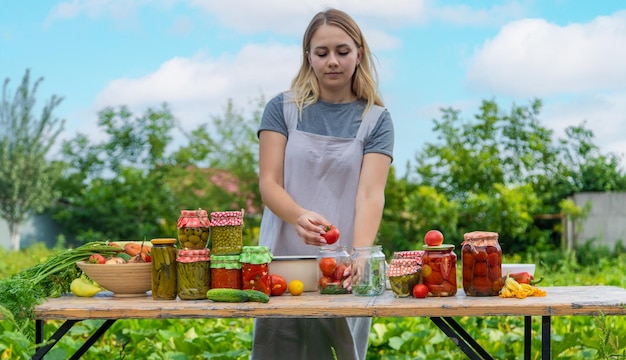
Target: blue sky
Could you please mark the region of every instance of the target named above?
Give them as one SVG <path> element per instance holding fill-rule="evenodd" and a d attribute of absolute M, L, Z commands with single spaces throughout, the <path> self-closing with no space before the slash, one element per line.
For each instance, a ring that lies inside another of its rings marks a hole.
<path fill-rule="evenodd" d="M 10 88 L 15 89 L 28 68 L 32 78 L 44 77 L 37 95 L 40 105 L 54 93 L 65 98 L 55 115 L 66 120 L 63 138 L 71 138 L 79 131 L 98 139 L 97 112 L 107 106 L 128 105 L 137 115 L 166 101 L 183 126 L 191 128 L 222 114 L 228 98 L 247 115 L 252 100 L 262 95 L 268 98 L 288 87 L 299 65 L 301 37 L 311 17 L 317 12 L 331 6 L 347 11 L 359 23 L 377 59 L 381 94 L 394 120 L 396 130 L 395 165 L 400 173 L 426 141 L 435 141 L 431 120 L 440 117 L 440 107 L 452 107 L 461 111 L 463 118 L 473 118 L 482 99 L 493 99 L 506 108 L 513 103 L 523 105 L 535 98 L 543 99 L 542 124 L 561 136 L 565 127 L 586 122 L 604 152 L 626 154 L 626 6 L 623 0 L 588 1 L 584 0 L 486 1 L 384 0 L 307 1 L 281 0 L 83 0 L 63 1 L 37 0 L 0 1 L 0 78 L 10 78 Z"/>

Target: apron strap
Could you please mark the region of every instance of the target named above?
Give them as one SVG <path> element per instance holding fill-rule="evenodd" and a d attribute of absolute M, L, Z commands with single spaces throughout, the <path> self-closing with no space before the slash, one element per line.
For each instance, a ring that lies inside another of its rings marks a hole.
<path fill-rule="evenodd" d="M 294 100 L 293 92 L 287 91 L 283 93 L 283 113 L 286 125 L 289 131 L 297 129 L 297 124 L 299 117 L 299 110 Z M 385 109 L 384 107 L 373 105 L 367 112 L 364 117 L 357 133 L 356 139 L 363 140 L 369 135 L 377 123 L 378 120 Z"/>

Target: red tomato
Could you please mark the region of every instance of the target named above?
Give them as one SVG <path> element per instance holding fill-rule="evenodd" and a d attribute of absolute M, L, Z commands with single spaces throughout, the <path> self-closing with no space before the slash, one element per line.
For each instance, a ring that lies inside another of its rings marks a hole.
<path fill-rule="evenodd" d="M 343 275 L 346 269 L 346 266 L 343 264 L 339 264 L 336 269 L 334 273 L 334 280 L 340 280 L 344 279 L 344 277 Z"/>
<path fill-rule="evenodd" d="M 328 276 L 322 276 L 319 281 L 319 285 L 321 289 L 325 289 L 328 285 L 328 284 L 332 282 L 332 278 L 331 280 Z"/>
<path fill-rule="evenodd" d="M 422 284 L 416 284 L 413 289 L 413 296 L 416 298 L 426 298 L 428 294 L 428 288 L 426 285 Z"/>
<path fill-rule="evenodd" d="M 270 294 L 272 296 L 279 296 L 283 294 L 287 289 L 287 283 L 285 279 L 281 276 L 276 274 L 270 274 L 270 285 L 271 289 Z"/>
<path fill-rule="evenodd" d="M 327 244 L 333 244 L 339 240 L 340 234 L 339 230 L 333 225 L 329 225 L 325 227 L 324 228 L 325 234 L 321 236 L 326 240 Z"/>
<path fill-rule="evenodd" d="M 319 267 L 323 275 L 327 276 L 332 278 L 334 275 L 337 268 L 337 262 L 335 258 L 327 257 L 323 258 L 319 261 Z"/>
<path fill-rule="evenodd" d="M 99 254 L 93 254 L 89 257 L 88 262 L 88 263 L 95 264 L 105 264 L 106 262 L 106 258 Z"/>
<path fill-rule="evenodd" d="M 438 246 L 442 244 L 444 239 L 444 237 L 442 233 L 438 230 L 430 230 L 425 234 L 424 239 L 424 243 L 429 246 Z"/>

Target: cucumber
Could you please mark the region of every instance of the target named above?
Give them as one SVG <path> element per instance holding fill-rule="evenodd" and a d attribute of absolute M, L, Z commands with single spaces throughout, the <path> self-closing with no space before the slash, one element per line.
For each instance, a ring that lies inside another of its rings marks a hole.
<path fill-rule="evenodd" d="M 270 300 L 269 296 L 262 292 L 257 290 L 243 290 L 248 296 L 248 301 L 259 302 L 266 303 Z"/>
<path fill-rule="evenodd" d="M 207 299 L 217 302 L 245 302 L 249 300 L 249 295 L 245 291 L 237 289 L 219 288 L 215 288 L 207 291 Z"/>

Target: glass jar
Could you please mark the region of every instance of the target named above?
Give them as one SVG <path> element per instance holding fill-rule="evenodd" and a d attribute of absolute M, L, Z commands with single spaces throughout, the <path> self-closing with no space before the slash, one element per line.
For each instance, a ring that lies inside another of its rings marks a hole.
<path fill-rule="evenodd" d="M 393 258 L 390 263 L 387 271 L 387 275 L 390 285 L 395 297 L 401 298 L 410 296 L 415 285 L 417 285 L 421 280 L 421 266 L 416 258 Z"/>
<path fill-rule="evenodd" d="M 270 296 L 271 288 L 269 269 L 269 264 L 272 259 L 272 255 L 268 246 L 243 246 L 241 255 L 242 273 L 242 288 L 245 290 L 250 289 L 260 291 Z"/>
<path fill-rule="evenodd" d="M 424 252 L 422 260 L 422 282 L 427 286 L 429 291 L 428 296 L 435 297 L 439 297 L 452 296 L 456 295 L 457 289 L 456 264 L 457 257 L 454 251 L 454 245 L 450 244 L 443 244 L 439 246 L 423 246 Z"/>
<path fill-rule="evenodd" d="M 172 300 L 176 299 L 177 292 L 176 243 L 176 238 L 163 238 L 161 239 L 152 239 L 151 260 L 151 267 L 152 277 L 151 282 L 152 296 L 154 300 Z"/>
<path fill-rule="evenodd" d="M 208 243 L 210 222 L 206 210 L 199 209 L 197 210 L 182 210 L 177 223 L 179 244 L 181 249 L 202 249 L 206 248 Z"/>
<path fill-rule="evenodd" d="M 211 288 L 223 288 L 242 289 L 242 271 L 241 269 L 242 265 L 240 259 L 240 255 L 212 255 L 210 261 L 211 275 Z"/>
<path fill-rule="evenodd" d="M 351 264 L 351 258 L 347 251 L 345 246 L 326 245 L 321 247 L 317 259 L 318 264 L 317 268 L 318 288 L 320 294 L 325 294 L 329 295 L 336 294 L 347 294 L 351 292 L 344 287 L 344 281 L 349 277 L 343 274 Z"/>
<path fill-rule="evenodd" d="M 376 296 L 382 294 L 386 288 L 386 259 L 384 254 L 380 245 L 375 245 L 368 247 L 355 247 L 352 257 L 352 293 L 358 296 Z"/>
<path fill-rule="evenodd" d="M 498 241 L 498 233 L 494 232 L 475 231 L 464 234 L 464 241 L 462 245 L 462 278 L 463 288 L 467 296 L 497 296 L 503 285 L 501 263 L 502 265 L 502 251 Z"/>
<path fill-rule="evenodd" d="M 217 255 L 236 255 L 241 253 L 243 245 L 243 218 L 244 213 L 243 209 L 239 211 L 211 212 L 211 239 L 212 243 L 211 248 L 212 254 Z"/>
<path fill-rule="evenodd" d="M 201 249 L 199 250 L 179 250 L 177 259 L 177 289 L 178 297 L 183 300 L 188 300 L 207 299 L 206 295 L 210 287 L 209 249 Z"/>

